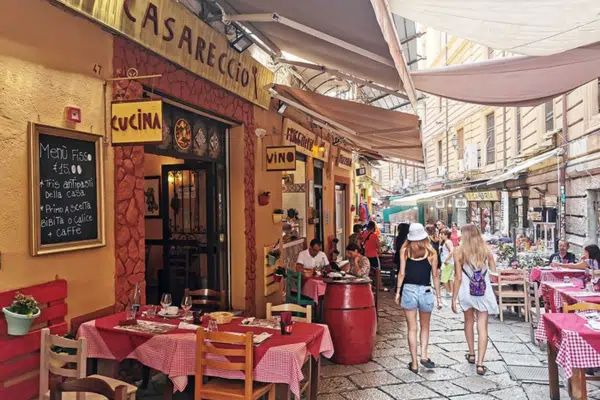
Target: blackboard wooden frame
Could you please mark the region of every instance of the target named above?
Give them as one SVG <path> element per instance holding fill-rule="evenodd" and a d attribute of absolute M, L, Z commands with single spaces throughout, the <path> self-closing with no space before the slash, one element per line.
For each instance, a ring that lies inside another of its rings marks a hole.
<path fill-rule="evenodd" d="M 102 136 L 60 127 L 56 127 L 29 122 L 28 126 L 29 146 L 29 160 L 28 166 L 29 172 L 30 234 L 30 251 L 32 256 L 37 256 L 106 246 L 104 186 L 104 153 Z M 95 239 L 54 244 L 41 245 L 40 206 L 40 185 L 39 134 L 49 135 L 85 141 L 93 142 L 95 147 L 96 173 L 97 219 L 97 235 Z"/>

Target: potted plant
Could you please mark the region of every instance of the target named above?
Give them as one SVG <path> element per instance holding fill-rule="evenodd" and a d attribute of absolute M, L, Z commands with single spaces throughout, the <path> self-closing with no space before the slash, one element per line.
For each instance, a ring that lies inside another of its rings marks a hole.
<path fill-rule="evenodd" d="M 274 279 L 275 282 L 279 282 L 284 278 L 287 276 L 286 269 L 285 267 L 279 266 L 277 268 L 275 272 Z"/>
<path fill-rule="evenodd" d="M 267 261 L 269 266 L 272 266 L 276 264 L 279 259 L 281 255 L 281 254 L 280 250 L 276 249 L 278 250 L 271 250 L 267 255 Z"/>
<path fill-rule="evenodd" d="M 282 209 L 275 209 L 273 212 L 273 223 L 276 224 L 281 222 L 283 218 L 284 212 L 284 210 Z"/>
<path fill-rule="evenodd" d="M 270 192 L 265 191 L 258 195 L 258 202 L 260 206 L 265 206 L 269 204 L 270 198 Z"/>
<path fill-rule="evenodd" d="M 24 295 L 18 292 L 17 291 L 13 303 L 8 307 L 3 307 L 3 311 L 7 322 L 7 332 L 9 335 L 20 336 L 26 335 L 29 331 L 34 319 L 40 316 L 41 312 L 35 299 L 31 296 Z"/>

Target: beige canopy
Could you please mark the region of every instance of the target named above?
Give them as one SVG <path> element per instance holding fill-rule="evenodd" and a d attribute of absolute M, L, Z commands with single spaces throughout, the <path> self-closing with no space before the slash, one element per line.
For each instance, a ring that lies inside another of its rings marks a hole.
<path fill-rule="evenodd" d="M 373 153 L 378 154 L 385 158 L 399 158 L 423 163 L 423 155 L 419 121 L 416 115 L 393 111 L 305 91 L 299 89 L 281 85 L 274 85 L 273 89 L 276 93 L 275 97 L 282 101 L 311 114 L 329 124 L 344 136 L 354 142 L 367 153 Z"/>

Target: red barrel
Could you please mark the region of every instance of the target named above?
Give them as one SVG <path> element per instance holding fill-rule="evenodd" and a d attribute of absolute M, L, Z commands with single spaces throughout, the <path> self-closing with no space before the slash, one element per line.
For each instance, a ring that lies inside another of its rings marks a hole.
<path fill-rule="evenodd" d="M 371 357 L 375 341 L 377 325 L 376 311 L 370 282 L 359 282 L 326 280 L 327 287 L 324 299 L 324 311 L 323 320 L 328 325 L 332 338 L 335 350 L 332 359 L 337 364 L 351 365 L 367 363 Z"/>

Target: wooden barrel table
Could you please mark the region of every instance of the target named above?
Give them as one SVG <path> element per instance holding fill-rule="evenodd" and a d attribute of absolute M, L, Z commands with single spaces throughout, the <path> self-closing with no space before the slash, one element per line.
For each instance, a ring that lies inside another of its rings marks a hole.
<path fill-rule="evenodd" d="M 377 320 L 373 294 L 371 290 L 371 280 L 337 280 L 325 279 L 327 286 L 323 302 L 324 306 L 323 320 L 329 327 L 335 351 L 332 360 L 338 364 L 351 365 L 367 363 L 371 357 L 375 341 L 377 325 Z"/>

